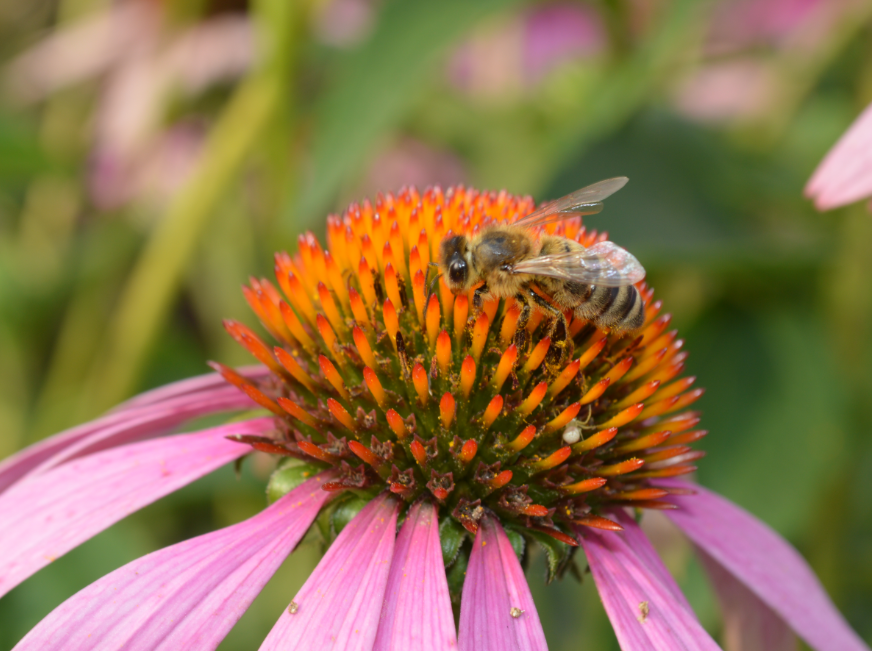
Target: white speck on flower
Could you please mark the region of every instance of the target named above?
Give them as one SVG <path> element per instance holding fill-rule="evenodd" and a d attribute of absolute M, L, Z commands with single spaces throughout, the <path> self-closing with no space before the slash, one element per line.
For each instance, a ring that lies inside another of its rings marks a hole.
<path fill-rule="evenodd" d="M 292 601 L 289 606 L 288 609 L 288 613 L 292 615 L 296 614 L 298 611 L 299 605 L 294 601 Z"/>
<path fill-rule="evenodd" d="M 513 607 L 510 612 L 511 617 L 516 619 L 520 617 L 525 611 L 519 608 L 515 607 Z"/>
<path fill-rule="evenodd" d="M 562 435 L 563 440 L 566 444 L 571 445 L 578 442 L 581 438 L 582 432 L 580 423 L 577 419 L 573 419 L 568 424 Z"/>

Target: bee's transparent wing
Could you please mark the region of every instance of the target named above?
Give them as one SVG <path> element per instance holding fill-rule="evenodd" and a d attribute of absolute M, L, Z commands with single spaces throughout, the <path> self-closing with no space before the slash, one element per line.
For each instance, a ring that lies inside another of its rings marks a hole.
<path fill-rule="evenodd" d="M 550 277 L 592 285 L 618 287 L 634 284 L 645 278 L 645 270 L 635 257 L 624 249 L 609 241 L 603 241 L 583 250 L 530 258 L 517 263 L 511 266 L 511 272 L 515 274 L 529 274 Z"/>
<path fill-rule="evenodd" d="M 532 228 L 582 215 L 598 214 L 603 208 L 602 201 L 622 188 L 628 181 L 628 177 L 615 177 L 598 182 L 578 190 L 562 198 L 545 203 L 531 213 L 517 220 L 514 224 L 528 228 Z"/>

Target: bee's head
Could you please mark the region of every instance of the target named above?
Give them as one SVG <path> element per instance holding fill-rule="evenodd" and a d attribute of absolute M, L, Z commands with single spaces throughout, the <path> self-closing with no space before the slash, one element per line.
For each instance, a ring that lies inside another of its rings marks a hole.
<path fill-rule="evenodd" d="M 465 235 L 454 235 L 443 240 L 440 246 L 440 261 L 439 266 L 447 285 L 455 294 L 467 291 L 475 281 L 475 274 L 470 263 L 468 241 Z"/>

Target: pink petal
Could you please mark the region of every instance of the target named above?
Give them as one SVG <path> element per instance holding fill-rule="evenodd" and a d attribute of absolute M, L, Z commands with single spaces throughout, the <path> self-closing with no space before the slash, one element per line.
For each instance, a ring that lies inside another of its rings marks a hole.
<path fill-rule="evenodd" d="M 708 575 L 718 597 L 722 612 L 724 644 L 728 651 L 797 651 L 797 639 L 785 622 L 731 574 L 704 552 L 697 548 L 697 553 Z"/>
<path fill-rule="evenodd" d="M 684 599 L 675 596 L 677 588 L 660 560 L 643 548 L 651 545 L 637 545 L 644 534 L 633 519 L 622 513 L 616 513 L 618 520 L 625 532 L 609 532 L 586 528 L 579 531 L 581 542 L 602 600 L 623 651 L 647 651 L 652 649 L 666 651 L 694 651 L 719 649 L 688 608 Z"/>
<path fill-rule="evenodd" d="M 433 504 L 420 501 L 411 508 L 398 537 L 389 575 L 374 651 L 389 651 L 395 649 L 411 651 L 428 651 L 432 649 L 455 649 L 457 644 L 453 615 L 440 542 L 438 516 Z"/>
<path fill-rule="evenodd" d="M 698 494 L 689 496 L 674 496 L 670 498 L 681 509 L 665 511 L 666 515 L 700 548 L 743 584 L 789 624 L 793 630 L 812 647 L 821 650 L 858 651 L 869 650 L 844 620 L 803 558 L 785 541 L 766 525 L 739 507 L 700 486 L 679 480 L 658 480 L 659 484 L 693 489 Z"/>
<path fill-rule="evenodd" d="M 253 402 L 234 387 L 226 385 L 195 393 L 167 396 L 164 400 L 112 412 L 93 421 L 72 428 L 32 445 L 0 462 L 0 493 L 26 475 L 45 470 L 73 457 L 147 437 L 160 435 L 189 420 L 206 414 L 243 409 L 255 406 Z"/>
<path fill-rule="evenodd" d="M 137 395 L 116 407 L 113 411 L 123 410 L 133 407 L 140 407 L 157 403 L 184 395 L 205 391 L 210 391 L 217 388 L 228 386 L 227 382 L 219 373 L 209 373 L 174 382 Z M 250 379 L 259 379 L 270 375 L 270 371 L 263 365 L 251 365 L 233 369 L 239 374 Z"/>
<path fill-rule="evenodd" d="M 18 651 L 73 651 L 99 648 L 137 650 L 215 649 L 305 533 L 331 494 L 319 489 L 326 477 L 322 474 L 299 486 L 259 514 L 242 523 L 162 549 L 130 563 L 95 582 L 66 601 L 46 617 L 14 648 Z"/>
<path fill-rule="evenodd" d="M 805 189 L 805 194 L 814 199 L 817 207 L 821 210 L 828 210 L 872 196 L 872 104 L 854 122 L 824 158 L 812 176 Z"/>
<path fill-rule="evenodd" d="M 46 473 L 22 480 L 0 496 L 0 517 L 4 534 L 0 540 L 0 596 L 53 560 L 133 512 L 250 451 L 250 447 L 225 439 L 229 434 L 263 434 L 275 425 L 270 417 L 221 426 L 200 432 L 146 441 L 97 453 L 65 464 Z"/>
<path fill-rule="evenodd" d="M 547 645 L 539 618 L 522 569 L 508 538 L 497 520 L 487 515 L 480 523 L 473 545 L 462 594 L 459 628 L 459 648 L 465 651 L 510 651 L 547 650 Z"/>
<path fill-rule="evenodd" d="M 396 538 L 396 525 L 399 502 L 389 494 L 383 494 L 373 500 L 343 529 L 313 573 L 292 601 L 295 613 L 285 610 L 261 646 L 261 651 L 285 651 L 292 648 L 296 651 L 335 649 L 369 651 L 374 643 Z"/>

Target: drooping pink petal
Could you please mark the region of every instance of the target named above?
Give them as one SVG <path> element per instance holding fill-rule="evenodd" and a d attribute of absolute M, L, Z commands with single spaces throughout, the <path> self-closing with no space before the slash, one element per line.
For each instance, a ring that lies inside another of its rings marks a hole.
<path fill-rule="evenodd" d="M 100 579 L 61 604 L 19 642 L 15 651 L 84 651 L 99 648 L 149 651 L 187 649 L 215 649 L 305 533 L 331 494 L 319 488 L 326 478 L 323 474 L 306 482 L 249 520 L 160 550 L 132 562 Z"/>
<path fill-rule="evenodd" d="M 438 517 L 436 510 L 430 502 L 419 502 L 410 509 L 397 540 L 387 585 L 374 651 L 388 651 L 400 649 L 407 651 L 429 651 L 433 649 L 456 649 L 457 643 L 453 615 L 445 571 L 439 534 Z"/>
<path fill-rule="evenodd" d="M 134 407 L 140 407 L 161 402 L 181 396 L 215 389 L 228 386 L 227 381 L 218 373 L 208 373 L 167 384 L 142 393 L 122 403 L 112 410 L 113 412 Z M 234 368 L 237 373 L 249 379 L 255 380 L 270 375 L 269 369 L 262 365 L 251 365 L 247 366 Z"/>
<path fill-rule="evenodd" d="M 662 561 L 658 553 L 643 529 L 631 518 L 625 512 L 615 512 L 613 517 L 625 528 L 621 534 L 624 540 L 645 565 L 647 569 L 661 584 L 669 593 L 672 599 L 690 614 L 695 617 L 693 610 L 683 593 Z"/>
<path fill-rule="evenodd" d="M 578 532 L 602 601 L 623 651 L 699 651 L 719 649 L 688 608 L 685 600 L 674 595 L 677 588 L 659 558 L 645 551 L 637 551 L 636 544 L 644 534 L 633 520 L 622 513 L 615 513 L 624 532 L 609 532 L 586 528 Z"/>
<path fill-rule="evenodd" d="M 34 475 L 43 473 L 67 461 L 117 446 L 160 435 L 185 422 L 201 416 L 223 412 L 258 407 L 251 399 L 233 386 L 225 386 L 211 391 L 188 395 L 126 412 L 127 418 L 111 427 L 103 428 L 65 447 L 34 469 L 29 475 Z"/>
<path fill-rule="evenodd" d="M 399 502 L 389 494 L 383 494 L 373 500 L 343 529 L 313 573 L 281 616 L 261 646 L 261 651 L 283 651 L 292 648 L 296 651 L 323 651 L 328 649 L 370 651 L 374 642 L 395 544 Z"/>
<path fill-rule="evenodd" d="M 3 525 L 3 535 L 0 539 L 0 596 L 53 560 L 133 512 L 250 451 L 250 447 L 225 439 L 230 434 L 261 434 L 274 427 L 272 418 L 263 418 L 214 428 L 199 432 L 146 441 L 101 452 L 69 462 L 50 471 L 22 480 L 0 495 L 0 521 Z"/>
<path fill-rule="evenodd" d="M 474 541 L 462 593 L 458 643 L 461 651 L 547 651 L 547 645 L 539 618 L 522 569 L 510 541 L 496 519 L 487 515 L 481 522 Z"/>
<path fill-rule="evenodd" d="M 867 647 L 844 620 L 803 558 L 784 540 L 769 527 L 736 505 L 700 486 L 679 480 L 661 480 L 657 482 L 662 485 L 693 489 L 697 494 L 690 496 L 673 496 L 669 499 L 681 508 L 664 512 L 694 543 L 755 594 L 776 613 L 801 637 L 812 647 L 821 651 L 836 649 L 840 651 L 869 651 Z"/>
<path fill-rule="evenodd" d="M 798 642 L 796 637 L 786 623 L 753 593 L 702 550 L 697 548 L 697 553 L 716 593 L 721 607 L 724 643 L 727 651 L 796 651 Z"/>
<path fill-rule="evenodd" d="M 150 401 L 127 408 L 119 408 L 99 418 L 47 438 L 5 459 L 0 462 L 0 493 L 29 473 L 45 470 L 73 457 L 144 438 L 160 435 L 187 421 L 207 414 L 248 408 L 256 405 L 236 388 L 225 384 L 194 392 L 183 392 L 176 396 L 166 392 L 161 400 Z"/>
<path fill-rule="evenodd" d="M 827 154 L 810 179 L 805 189 L 806 196 L 814 199 L 816 207 L 821 210 L 833 209 L 872 196 L 872 105 L 869 105 L 855 121 Z"/>

